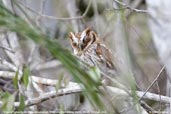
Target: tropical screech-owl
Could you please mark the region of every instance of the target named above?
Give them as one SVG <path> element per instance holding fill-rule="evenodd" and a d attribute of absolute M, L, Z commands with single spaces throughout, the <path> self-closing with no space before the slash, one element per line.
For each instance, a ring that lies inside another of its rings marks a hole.
<path fill-rule="evenodd" d="M 115 69 L 115 67 L 112 61 L 112 56 L 111 52 L 106 46 L 106 45 L 101 42 L 98 37 L 96 33 L 89 28 L 87 28 L 81 32 L 77 33 L 70 32 L 69 35 L 70 42 L 74 52 L 75 57 L 76 56 L 86 63 L 90 66 L 97 66 L 104 72 L 109 71 L 107 70 Z"/>

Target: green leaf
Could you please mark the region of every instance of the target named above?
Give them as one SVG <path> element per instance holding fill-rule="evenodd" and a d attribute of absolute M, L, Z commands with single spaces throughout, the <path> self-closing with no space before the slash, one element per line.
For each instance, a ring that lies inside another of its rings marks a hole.
<path fill-rule="evenodd" d="M 60 75 L 58 80 L 59 80 L 56 85 L 56 92 L 61 86 L 61 85 L 64 75 L 62 72 L 61 75 Z"/>
<path fill-rule="evenodd" d="M 89 73 L 90 77 L 97 83 L 100 83 L 101 76 L 100 71 L 101 70 L 97 67 L 91 67 L 91 68 L 88 73 Z"/>
<path fill-rule="evenodd" d="M 60 107 L 60 113 L 58 114 L 64 114 L 64 105 L 61 104 Z"/>
<path fill-rule="evenodd" d="M 20 97 L 20 104 L 18 108 L 18 111 L 24 111 L 25 105 L 25 98 L 22 94 Z"/>
<path fill-rule="evenodd" d="M 5 95 L 3 99 L 3 104 L 1 108 L 3 112 L 12 112 L 13 110 L 14 103 L 16 94 L 16 91 L 15 93 L 11 95 L 12 94 L 6 93 L 5 94 Z"/>
<path fill-rule="evenodd" d="M 27 87 L 27 86 L 29 82 L 29 78 L 30 72 L 28 66 L 27 66 L 25 67 L 24 67 L 22 79 L 23 82 L 25 87 Z"/>
<path fill-rule="evenodd" d="M 86 92 L 91 99 L 93 99 L 91 102 L 95 104 L 98 108 L 103 110 L 103 103 L 100 98 L 98 94 L 99 93 L 94 92 L 98 90 L 98 84 L 96 81 L 96 79 L 94 79 L 86 72 L 84 67 L 80 65 L 77 59 L 69 53 L 69 51 L 65 49 L 61 46 L 59 42 L 57 42 L 53 39 L 48 37 L 47 35 L 42 32 L 40 28 L 29 25 L 31 24 L 26 23 L 26 21 L 19 17 L 15 15 L 7 9 L 1 4 L 0 5 L 0 23 L 2 23 L 1 27 L 3 27 L 7 30 L 15 32 L 20 35 L 24 38 L 28 38 L 33 40 L 33 41 L 37 43 L 43 47 L 46 47 L 49 51 L 56 59 L 60 60 L 63 65 L 72 75 L 77 82 L 82 83 Z M 23 76 L 23 81 L 26 86 L 27 86 L 28 82 L 28 77 L 29 75 L 25 76 Z M 23 8 L 21 7 L 17 7 L 24 13 L 25 13 L 24 10 L 21 10 Z M 24 75 L 26 75 L 25 72 Z"/>
<path fill-rule="evenodd" d="M 14 88 L 16 88 L 17 90 L 18 86 L 18 69 L 17 71 L 14 78 L 13 77 L 13 82 Z"/>

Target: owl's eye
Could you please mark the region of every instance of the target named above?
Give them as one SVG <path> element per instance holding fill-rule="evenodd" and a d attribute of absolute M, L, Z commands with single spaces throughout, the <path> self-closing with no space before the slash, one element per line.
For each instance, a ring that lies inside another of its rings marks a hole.
<path fill-rule="evenodd" d="M 83 41 L 83 43 L 86 43 L 86 38 L 84 38 Z"/>
<path fill-rule="evenodd" d="M 72 44 L 75 48 L 77 45 L 76 43 L 72 43 Z"/>
<path fill-rule="evenodd" d="M 85 43 L 89 42 L 90 38 L 86 37 L 83 39 L 83 43 Z"/>

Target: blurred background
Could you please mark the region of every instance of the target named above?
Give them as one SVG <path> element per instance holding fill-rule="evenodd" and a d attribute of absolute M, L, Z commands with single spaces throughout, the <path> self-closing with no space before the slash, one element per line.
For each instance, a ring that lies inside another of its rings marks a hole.
<path fill-rule="evenodd" d="M 171 50 L 170 45 L 171 41 L 170 37 L 171 33 L 171 24 L 170 19 L 171 15 L 170 11 L 171 1 L 167 0 L 121 0 L 123 1 L 115 0 L 15 0 L 15 4 L 10 0 L 2 0 L 1 3 L 2 4 L 16 15 L 25 19 L 30 25 L 39 27 L 43 33 L 48 35 L 53 40 L 57 41 L 63 47 L 72 53 L 73 51 L 69 42 L 68 35 L 69 32 L 79 32 L 83 30 L 87 27 L 89 27 L 96 32 L 101 40 L 112 50 L 114 58 L 117 63 L 117 67 L 120 69 L 122 82 L 127 85 L 129 79 L 134 79 L 138 90 L 141 91 L 145 91 L 154 80 L 164 65 L 165 69 L 160 74 L 160 76 L 154 84 L 148 91 L 157 94 L 170 96 L 170 87 L 171 67 L 171 59 L 170 54 Z M 24 64 L 29 64 L 32 74 L 38 76 L 53 79 L 59 78 L 59 76 L 62 72 L 67 81 L 74 80 L 69 73 L 64 69 L 59 61 L 54 59 L 47 49 L 41 47 L 30 40 L 25 40 L 19 37 L 14 33 L 9 33 L 0 28 L 1 32 L 0 41 L 1 46 L 9 47 L 20 54 L 15 56 L 17 60 L 2 48 L 0 48 L 0 56 L 1 58 L 13 63 L 18 67 L 23 67 Z M 5 84 L 10 81 L 0 77 L 0 87 L 2 90 L 12 92 L 14 88 Z M 146 102 L 156 110 L 160 107 L 159 103 L 150 100 Z M 9 69 L 0 64 L 0 68 L 3 70 L 8 71 Z M 21 10 L 16 4 L 17 4 L 23 9 L 23 13 Z M 17 38 L 9 38 L 15 36 Z M 68 99 L 72 99 L 69 95 Z M 3 88 L 10 88 L 10 90 Z M 161 106 L 165 107 L 165 104 Z"/>

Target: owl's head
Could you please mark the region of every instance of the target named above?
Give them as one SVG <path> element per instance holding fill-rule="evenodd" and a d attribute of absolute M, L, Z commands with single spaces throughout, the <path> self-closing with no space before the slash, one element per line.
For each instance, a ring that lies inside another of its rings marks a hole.
<path fill-rule="evenodd" d="M 89 29 L 91 28 L 87 28 L 81 32 L 77 33 L 70 32 L 69 35 L 70 42 L 72 47 L 74 51 L 74 54 L 77 55 L 81 54 L 83 52 L 87 49 L 88 49 L 88 47 L 98 40 L 96 33 L 93 31 Z"/>

